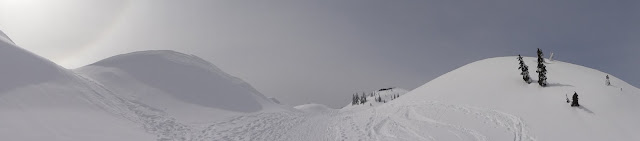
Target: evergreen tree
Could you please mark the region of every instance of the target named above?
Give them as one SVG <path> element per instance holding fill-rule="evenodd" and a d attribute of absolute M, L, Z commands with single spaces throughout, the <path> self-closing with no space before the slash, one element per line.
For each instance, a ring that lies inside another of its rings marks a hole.
<path fill-rule="evenodd" d="M 353 95 L 357 96 L 355 97 L 355 101 L 354 101 L 356 104 L 357 105 L 361 104 L 360 103 L 360 98 L 357 93 Z"/>
<path fill-rule="evenodd" d="M 611 86 L 610 79 L 609 81 L 609 77 L 607 74 L 605 83 L 607 86 Z"/>
<path fill-rule="evenodd" d="M 572 97 L 571 107 L 579 107 L 580 106 L 578 100 L 579 100 L 577 92 L 576 91 Z"/>
<path fill-rule="evenodd" d="M 360 103 L 363 104 L 365 104 L 367 102 L 366 95 L 363 91 L 362 96 L 360 100 Z"/>
<path fill-rule="evenodd" d="M 543 56 L 543 52 L 538 48 L 537 54 L 538 58 L 537 63 L 538 61 L 537 71 L 539 78 L 538 82 L 540 86 L 545 87 L 547 85 L 547 81 L 546 72 L 547 74 L 546 66 L 543 64 L 544 60 Z"/>
<path fill-rule="evenodd" d="M 529 72 L 528 70 L 528 66 L 525 64 L 521 55 L 518 55 L 518 60 L 520 65 L 518 69 L 520 69 L 522 71 L 521 74 L 523 78 L 523 80 L 527 83 L 529 84 L 533 81 L 530 78 Z"/>
<path fill-rule="evenodd" d="M 356 96 L 352 94 L 352 105 L 355 105 L 355 100 L 356 98 L 354 97 Z"/>
<path fill-rule="evenodd" d="M 378 99 L 377 97 L 377 102 L 382 102 L 381 96 L 379 95 Z"/>

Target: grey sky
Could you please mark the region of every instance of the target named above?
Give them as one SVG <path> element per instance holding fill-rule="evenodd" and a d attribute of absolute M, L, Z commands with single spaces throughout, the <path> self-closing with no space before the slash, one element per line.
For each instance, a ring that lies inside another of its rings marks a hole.
<path fill-rule="evenodd" d="M 272 96 L 292 105 L 313 102 L 339 107 L 347 104 L 352 93 L 394 86 L 409 89 L 415 88 L 442 74 L 474 61 L 491 57 L 516 55 L 535 56 L 536 47 L 548 53 L 554 51 L 556 59 L 598 69 L 613 74 L 636 86 L 640 86 L 640 68 L 638 64 L 640 48 L 640 1 L 552 0 L 492 0 L 486 1 L 460 0 L 390 1 L 386 0 L 318 1 L 214 1 L 210 0 L 152 1 L 104 1 L 64 0 L 49 2 L 45 0 L 28 3 L 17 0 L 0 0 L 0 30 L 4 31 L 19 45 L 66 67 L 75 68 L 118 54 L 141 50 L 160 49 L 170 49 L 197 55 L 214 63 L 223 70 L 248 82 L 267 96 Z"/>

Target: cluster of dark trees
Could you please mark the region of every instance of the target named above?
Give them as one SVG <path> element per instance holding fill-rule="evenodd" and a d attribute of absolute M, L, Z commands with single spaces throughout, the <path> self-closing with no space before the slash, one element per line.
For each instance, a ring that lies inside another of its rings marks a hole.
<path fill-rule="evenodd" d="M 394 100 L 400 96 L 399 94 L 396 94 L 392 95 L 392 100 Z"/>
<path fill-rule="evenodd" d="M 538 48 L 537 52 L 538 60 L 537 58 L 537 63 L 538 63 L 536 72 L 538 73 L 538 84 L 543 87 L 546 87 L 547 85 L 547 78 L 546 76 L 547 72 L 546 65 L 544 65 L 544 60 L 543 56 L 544 56 L 542 51 Z M 518 55 L 519 66 L 518 70 L 519 69 L 522 71 L 521 74 L 523 78 L 523 79 L 526 83 L 530 84 L 532 81 L 529 75 L 528 67 L 524 62 L 521 55 Z"/>
<path fill-rule="evenodd" d="M 367 101 L 367 96 L 363 91 L 362 95 L 360 95 L 357 93 L 352 95 L 352 105 L 356 105 L 365 104 Z M 376 96 L 374 101 L 382 103 L 386 103 L 386 100 L 383 99 L 379 93 L 377 98 Z M 391 96 L 391 100 L 397 99 L 397 98 L 401 96 L 399 94 L 395 94 Z M 369 97 L 374 97 L 375 94 L 373 92 L 369 94 Z"/>
<path fill-rule="evenodd" d="M 367 102 L 367 97 L 364 92 L 363 92 L 361 96 L 360 96 L 356 93 L 357 94 L 353 94 L 352 101 L 352 105 L 358 105 L 363 104 Z M 373 95 L 372 93 L 371 95 Z"/>

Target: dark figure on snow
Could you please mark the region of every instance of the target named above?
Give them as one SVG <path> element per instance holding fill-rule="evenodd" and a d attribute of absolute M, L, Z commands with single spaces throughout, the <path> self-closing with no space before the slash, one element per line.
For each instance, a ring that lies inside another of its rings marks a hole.
<path fill-rule="evenodd" d="M 572 97 L 572 101 L 571 105 L 572 107 L 576 107 L 580 106 L 578 102 L 578 98 L 579 100 L 578 95 L 576 91 Z"/>

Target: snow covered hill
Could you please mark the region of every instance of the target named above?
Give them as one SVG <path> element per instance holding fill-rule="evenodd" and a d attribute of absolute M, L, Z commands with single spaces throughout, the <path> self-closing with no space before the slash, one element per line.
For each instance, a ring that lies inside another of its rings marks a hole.
<path fill-rule="evenodd" d="M 0 42 L 0 111 L 0 139 L 5 140 L 59 140 L 63 141 L 104 140 L 194 140 L 215 125 L 226 123 L 225 120 L 237 116 L 266 113 L 296 111 L 292 108 L 273 103 L 246 83 L 221 71 L 211 64 L 197 57 L 170 51 L 145 51 L 116 56 L 76 70 L 67 70 L 50 61 L 18 47 L 2 34 Z"/>
<path fill-rule="evenodd" d="M 151 140 L 155 137 L 148 134 L 139 126 L 105 109 L 110 102 L 97 99 L 102 95 L 93 91 L 71 72 L 57 65 L 50 61 L 29 52 L 16 46 L 8 40 L 0 40 L 0 82 L 0 139 L 5 140 Z"/>
<path fill-rule="evenodd" d="M 233 115 L 233 113 L 250 113 L 272 108 L 279 107 L 244 81 L 224 73 L 212 64 L 197 57 L 172 51 L 142 51 L 115 56 L 75 70 L 86 78 L 102 85 L 120 96 L 132 99 L 155 108 L 162 109 L 184 122 L 202 122 Z"/>
<path fill-rule="evenodd" d="M 605 86 L 605 79 L 606 73 L 585 67 L 559 61 L 553 61 L 547 64 L 549 86 L 544 88 L 537 85 L 535 69 L 530 69 L 530 73 L 534 79 L 534 83 L 526 84 L 522 79 L 517 68 L 516 57 L 499 57 L 478 61 L 464 66 L 439 77 L 387 105 L 382 106 L 379 110 L 395 111 L 408 110 L 408 112 L 403 112 L 406 116 L 436 124 L 445 123 L 460 130 L 477 139 L 498 140 L 589 140 L 640 140 L 640 135 L 636 134 L 640 129 L 640 105 L 640 90 L 615 77 L 611 79 L 612 86 Z M 565 94 L 570 96 L 575 92 L 579 93 L 581 108 L 569 107 L 565 100 Z M 525 63 L 530 66 L 536 66 L 535 58 L 525 58 Z M 493 128 L 505 128 L 510 134 L 502 135 Z M 401 123 L 393 126 L 411 126 L 417 123 Z M 426 133 L 413 135 L 417 138 L 430 136 Z"/>

